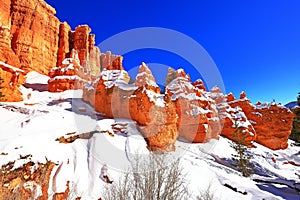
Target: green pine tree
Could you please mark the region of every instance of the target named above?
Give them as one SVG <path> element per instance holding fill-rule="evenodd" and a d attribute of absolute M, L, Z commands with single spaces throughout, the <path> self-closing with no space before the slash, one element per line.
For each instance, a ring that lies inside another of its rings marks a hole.
<path fill-rule="evenodd" d="M 289 138 L 295 141 L 292 144 L 296 146 L 300 146 L 300 109 L 297 107 L 295 107 L 291 109 L 292 111 L 295 115 L 294 119 L 293 120 L 293 128 L 291 132 L 291 136 L 290 134 Z M 300 105 L 300 91 L 298 94 L 297 100 L 299 107 Z"/>
<path fill-rule="evenodd" d="M 1 101 L 5 100 L 3 98 L 5 95 L 4 96 L 1 90 L 3 88 L 2 85 L 4 81 L 0 76 L 0 101 Z"/>
<path fill-rule="evenodd" d="M 169 67 L 168 69 L 168 73 L 166 79 L 166 85 L 165 83 L 166 86 L 176 78 L 176 72 L 173 68 Z"/>
<path fill-rule="evenodd" d="M 236 123 L 235 126 L 236 127 L 233 135 L 233 139 L 236 141 L 231 141 L 230 146 L 235 150 L 235 154 L 232 154 L 232 159 L 234 163 L 233 165 L 241 172 L 244 177 L 249 177 L 252 173 L 256 172 L 255 171 L 252 164 L 251 163 L 251 159 L 254 157 L 248 152 L 248 148 L 242 144 L 246 144 L 246 135 Z"/>

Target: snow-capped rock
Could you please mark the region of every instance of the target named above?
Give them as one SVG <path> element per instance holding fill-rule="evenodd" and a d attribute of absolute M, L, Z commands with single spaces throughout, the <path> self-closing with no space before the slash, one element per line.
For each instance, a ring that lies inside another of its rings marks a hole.
<path fill-rule="evenodd" d="M 193 85 L 190 81 L 189 77 L 182 68 L 176 71 L 169 69 L 166 82 L 170 82 L 166 87 L 166 95 L 170 97 L 175 104 L 178 117 L 177 125 L 180 136 L 187 140 L 191 142 L 195 142 L 200 143 L 210 140 L 212 138 L 217 138 L 221 128 L 215 107 L 215 102 L 208 96 L 203 88 L 199 88 Z M 194 85 L 198 85 L 197 83 Z"/>
<path fill-rule="evenodd" d="M 49 78 L 48 83 L 48 90 L 51 92 L 61 92 L 66 90 L 75 89 L 82 89 L 84 84 L 85 84 L 90 80 L 89 73 L 78 63 L 78 59 L 75 58 L 79 55 L 76 53 L 74 53 L 73 58 L 67 58 L 62 61 L 62 65 L 58 67 L 52 68 L 49 73 L 50 80 Z M 75 51 L 74 49 L 73 52 Z"/>
<path fill-rule="evenodd" d="M 275 150 L 279 149 L 283 149 L 287 148 L 288 144 L 288 138 L 291 133 L 293 120 L 294 116 L 292 112 L 288 109 L 281 105 L 277 105 L 276 103 L 269 103 L 261 104 L 263 103 L 252 104 L 243 91 L 238 100 L 232 99 L 228 100 L 229 105 L 234 108 L 240 107 L 243 111 L 255 130 L 256 136 L 255 141 L 267 147 Z"/>

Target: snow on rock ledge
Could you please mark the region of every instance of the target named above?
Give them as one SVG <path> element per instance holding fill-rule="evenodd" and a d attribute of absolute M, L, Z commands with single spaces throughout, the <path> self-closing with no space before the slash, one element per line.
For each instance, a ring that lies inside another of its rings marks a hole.
<path fill-rule="evenodd" d="M 130 99 L 130 113 L 133 120 L 137 121 L 140 125 L 145 126 L 141 131 L 144 136 L 150 150 L 159 151 L 173 151 L 175 148 L 174 144 L 178 136 L 178 132 L 176 122 L 177 121 L 175 104 L 169 99 L 165 98 L 165 95 L 160 94 L 160 88 L 156 83 L 151 71 L 145 63 L 142 63 L 139 69 L 139 72 L 136 77 L 136 81 L 135 85 L 139 87 L 133 94 Z"/>
<path fill-rule="evenodd" d="M 234 108 L 239 106 L 243 111 L 255 130 L 256 134 L 255 141 L 269 148 L 274 150 L 283 149 L 287 148 L 288 144 L 288 138 L 291 133 L 294 114 L 288 109 L 283 106 L 279 105 L 275 103 L 267 103 L 263 104 L 259 102 L 255 105 L 253 105 L 243 92 L 238 100 L 233 99 L 228 102 L 230 106 Z"/>
<path fill-rule="evenodd" d="M 185 139 L 191 142 L 195 142 L 199 143 L 206 142 L 213 138 L 217 139 L 219 134 L 221 130 L 221 126 L 215 104 L 215 101 L 209 97 L 209 95 L 203 87 L 199 80 L 193 85 L 190 81 L 190 77 L 185 73 L 183 69 L 180 69 L 176 71 L 169 69 L 166 82 L 169 83 L 166 87 L 166 96 L 169 96 L 174 103 L 176 108 L 176 112 L 178 116 L 177 126 L 179 131 L 179 135 Z"/>
<path fill-rule="evenodd" d="M 71 89 L 82 89 L 84 84 L 86 84 L 89 80 L 89 75 L 86 69 L 85 69 L 79 65 L 78 60 L 74 58 L 78 57 L 76 53 L 75 56 L 76 57 L 72 58 L 67 58 L 62 61 L 62 65 L 58 67 L 52 68 L 49 73 L 50 80 L 49 78 L 48 83 L 48 90 L 51 92 L 60 92 Z"/>
<path fill-rule="evenodd" d="M 222 132 L 222 136 L 226 137 L 234 141 L 237 139 L 233 136 L 236 129 L 237 128 L 239 128 L 240 132 L 244 133 L 246 138 L 245 137 L 244 145 L 251 146 L 252 146 L 256 138 L 256 132 L 254 128 L 246 116 L 246 115 L 243 110 L 243 109 L 238 106 L 232 106 L 232 104 L 228 103 L 229 102 L 236 101 L 232 93 L 231 93 L 226 96 L 227 101 L 229 101 L 227 102 L 222 105 L 225 110 L 225 113 L 224 124 Z"/>
<path fill-rule="evenodd" d="M 236 126 L 240 127 L 241 131 L 246 134 L 246 138 L 245 145 L 253 146 L 253 142 L 257 142 L 271 149 L 283 149 L 287 147 L 287 140 L 292 128 L 292 124 L 293 114 L 284 107 L 274 104 L 251 104 L 245 93 L 242 93 L 240 99 L 236 100 L 232 94 L 226 96 L 216 87 L 211 90 L 211 92 L 206 91 L 203 81 L 198 80 L 194 83 L 190 83 L 190 77 L 181 69 L 176 71 L 170 68 L 166 80 L 166 90 L 164 94 L 161 94 L 160 89 L 156 83 L 151 71 L 145 63 L 141 64 L 136 80 L 134 84 L 129 83 L 131 80 L 127 73 L 122 66 L 122 57 L 115 59 L 100 75 L 94 82 L 85 86 L 83 93 L 83 99 L 95 108 L 99 115 L 110 118 L 122 118 L 131 119 L 137 122 L 146 141 L 149 149 L 167 151 L 173 150 L 175 142 L 178 136 L 189 142 L 201 143 L 209 141 L 211 139 L 218 139 L 220 134 L 232 140 Z"/>

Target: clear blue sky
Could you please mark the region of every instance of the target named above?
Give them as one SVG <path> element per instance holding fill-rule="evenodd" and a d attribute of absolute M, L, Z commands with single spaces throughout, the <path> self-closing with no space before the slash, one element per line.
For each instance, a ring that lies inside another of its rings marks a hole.
<path fill-rule="evenodd" d="M 58 18 L 62 21 L 67 21 L 73 29 L 80 24 L 89 24 L 96 36 L 96 44 L 118 33 L 129 29 L 143 27 L 162 27 L 176 30 L 191 37 L 204 47 L 216 64 L 222 76 L 227 92 L 233 92 L 237 97 L 241 91 L 245 91 L 252 102 L 263 101 L 270 101 L 274 99 L 278 102 L 286 103 L 295 100 L 298 92 L 300 92 L 300 1 L 296 0 L 283 1 L 281 0 L 247 1 L 234 0 L 224 1 L 209 0 L 181 1 L 157 0 L 148 1 L 140 0 L 122 1 L 114 0 L 110 1 L 86 0 L 65 0 L 61 1 L 53 0 L 45 0 L 56 9 Z M 165 52 L 148 50 L 147 49 L 129 53 L 125 56 L 124 65 L 129 68 L 138 65 L 141 61 L 162 63 L 173 67 L 191 68 L 185 60 Z"/>

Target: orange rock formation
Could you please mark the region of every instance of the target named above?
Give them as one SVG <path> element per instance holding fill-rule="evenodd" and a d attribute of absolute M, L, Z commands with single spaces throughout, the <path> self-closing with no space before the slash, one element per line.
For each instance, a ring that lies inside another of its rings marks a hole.
<path fill-rule="evenodd" d="M 55 9 L 42 0 L 30 0 L 26 1 L 14 0 L 2 0 L 0 4 L 0 61 L 20 69 L 27 73 L 31 71 L 36 71 L 42 74 L 48 74 L 51 68 L 56 66 L 60 66 L 65 58 L 69 58 L 73 48 L 78 51 L 80 65 L 86 68 L 93 75 L 97 75 L 100 71 L 100 49 L 95 46 L 95 35 L 90 34 L 91 28 L 86 25 L 77 27 L 74 32 L 66 22 L 61 23 L 55 15 L 56 13 Z M 15 98 L 14 100 L 22 100 L 20 92 L 14 92 Z M 9 85 L 4 85 L 9 95 L 14 91 L 9 90 Z"/>
<path fill-rule="evenodd" d="M 179 131 L 179 135 L 191 142 L 196 142 L 200 143 L 208 141 L 212 138 L 217 138 L 221 130 L 221 125 L 219 121 L 218 114 L 215 105 L 215 101 L 209 97 L 204 86 L 200 84 L 200 81 L 195 82 L 194 85 L 190 82 L 190 78 L 185 73 L 182 69 L 176 71 L 176 72 L 169 69 L 169 72 L 167 76 L 167 82 L 171 80 L 170 76 L 174 78 L 166 87 L 166 94 L 170 96 L 176 107 L 176 112 L 178 116 L 177 125 Z"/>
<path fill-rule="evenodd" d="M 79 61 L 77 55 L 77 53 L 75 53 L 74 58 L 68 58 L 64 59 L 61 66 L 53 68 L 50 70 L 49 75 L 50 78 L 48 82 L 48 90 L 51 92 L 60 92 L 71 89 L 82 89 L 84 85 L 84 84 L 88 83 L 88 81 L 90 77 L 89 75 L 84 68 L 84 67 L 80 66 Z"/>
<path fill-rule="evenodd" d="M 79 57 L 81 65 L 89 68 L 92 73 L 98 74 L 100 70 L 100 52 L 99 48 L 95 47 L 95 35 L 90 34 L 91 30 L 87 25 L 77 27 L 73 33 L 70 27 L 66 22 L 62 23 L 59 20 L 55 15 L 56 13 L 55 9 L 43 1 L 39 0 L 20 1 L 14 0 L 5 0 L 0 2 L 0 31 L 1 37 L 0 44 L 2 48 L 0 50 L 0 61 L 7 63 L 24 70 L 28 72 L 33 70 L 43 74 L 48 74 L 49 70 L 57 65 L 59 66 L 64 59 L 67 58 L 73 48 L 79 52 Z"/>
<path fill-rule="evenodd" d="M 0 60 L 26 71 L 26 72 L 34 70 L 41 73 L 47 74 L 50 68 L 56 65 L 58 45 L 59 21 L 54 15 L 56 13 L 55 9 L 48 5 L 46 2 L 37 0 L 23 1 L 12 0 L 12 1 L 5 0 L 0 2 L 0 8 L 2 28 L 5 27 L 5 48 L 1 48 L 0 52 Z"/>
<path fill-rule="evenodd" d="M 255 141 L 269 148 L 274 150 L 287 148 L 288 144 L 288 138 L 291 133 L 292 125 L 294 114 L 288 109 L 283 106 L 279 105 L 275 103 L 258 103 L 254 106 L 247 97 L 245 93 L 241 93 L 240 99 L 236 100 L 232 100 L 228 102 L 232 108 L 241 107 L 246 116 L 251 123 L 256 132 L 256 136 Z"/>
<path fill-rule="evenodd" d="M 0 101 L 8 101 L 12 102 L 21 101 L 22 99 L 21 95 L 22 95 L 18 88 L 25 82 L 24 71 L 17 68 L 4 63 L 0 61 L 0 76 L 3 80 L 3 82 L 1 85 L 1 93 L 5 95 L 4 97 L 0 99 Z"/>
<path fill-rule="evenodd" d="M 141 132 L 144 136 L 148 144 L 148 148 L 152 150 L 159 151 L 172 151 L 175 149 L 174 144 L 178 136 L 178 131 L 176 125 L 176 121 L 177 121 L 175 104 L 169 99 L 165 98 L 165 96 L 160 94 L 160 88 L 156 83 L 151 71 L 145 63 L 142 63 L 139 69 L 139 72 L 136 78 L 136 82 L 135 84 L 138 88 L 133 94 L 130 98 L 130 110 L 131 118 L 136 121 L 143 126 Z"/>
<path fill-rule="evenodd" d="M 48 74 L 51 78 L 49 82 L 49 91 L 58 92 L 70 89 L 79 89 L 92 80 L 84 90 L 83 96 L 84 100 L 92 105 L 98 112 L 107 117 L 118 117 L 134 119 L 138 122 L 150 148 L 157 149 L 172 149 L 178 135 L 190 142 L 205 142 L 212 138 L 218 138 L 219 133 L 231 139 L 236 125 L 247 135 L 247 145 L 255 141 L 273 149 L 287 148 L 287 139 L 291 131 L 293 115 L 287 108 L 273 104 L 261 104 L 253 105 L 243 93 L 238 101 L 232 95 L 224 96 L 216 87 L 208 93 L 201 79 L 192 84 L 188 75 L 182 70 L 174 70 L 170 69 L 166 81 L 166 94 L 161 93 L 149 68 L 143 63 L 140 68 L 135 84 L 130 84 L 130 78 L 127 72 L 123 70 L 122 61 L 123 57 L 114 55 L 109 52 L 101 54 L 99 48 L 95 46 L 95 35 L 90 34 L 91 28 L 86 25 L 78 26 L 73 32 L 67 22 L 61 23 L 55 16 L 56 10 L 41 0 L 31 0 L 27 1 L 13 0 L 2 0 L 0 4 L 0 77 L 4 78 L 2 92 L 5 96 L 3 100 L 12 101 L 22 101 L 21 93 L 18 89 L 25 81 L 24 75 L 28 72 L 34 70 L 43 74 Z M 100 76 L 96 79 L 100 71 Z"/>

